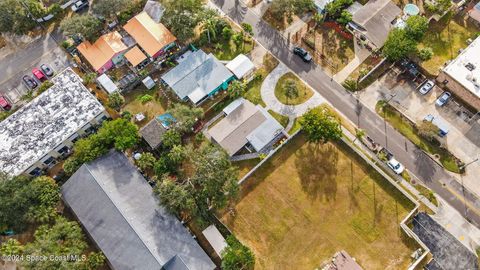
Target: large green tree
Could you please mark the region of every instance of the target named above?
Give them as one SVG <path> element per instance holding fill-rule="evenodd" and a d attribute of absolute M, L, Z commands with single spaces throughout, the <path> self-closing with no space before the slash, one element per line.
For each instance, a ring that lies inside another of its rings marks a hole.
<path fill-rule="evenodd" d="M 96 0 L 93 5 L 92 7 L 93 13 L 104 17 L 105 18 L 112 18 L 116 17 L 117 14 L 122 11 L 126 8 L 129 1 L 127 0 Z"/>
<path fill-rule="evenodd" d="M 389 34 L 382 51 L 388 60 L 393 61 L 397 61 L 408 56 L 410 54 L 414 53 L 416 50 L 417 43 L 407 34 L 406 30 L 397 28 L 392 30 Z"/>
<path fill-rule="evenodd" d="M 255 257 L 252 251 L 246 246 L 241 243 L 232 235 L 227 237 L 226 241 L 228 245 L 222 252 L 222 262 L 221 267 L 225 270 L 233 270 L 242 269 L 247 270 L 254 269 L 255 261 Z"/>
<path fill-rule="evenodd" d="M 203 117 L 203 109 L 197 107 L 193 108 L 183 104 L 177 103 L 171 108 L 167 111 L 176 119 L 176 126 L 180 132 L 191 132 L 194 125 L 197 121 Z"/>
<path fill-rule="evenodd" d="M 134 146 L 138 141 L 139 137 L 138 132 L 138 127 L 131 122 L 122 118 L 119 118 L 114 120 L 104 122 L 102 126 L 98 132 L 98 136 L 102 138 L 108 144 L 114 146 L 116 150 L 123 151 Z"/>
<path fill-rule="evenodd" d="M 27 10 L 20 1 L 16 0 L 2 0 L 0 3 L 0 33 L 4 33 L 25 34 L 30 30 L 36 25 L 34 21 L 30 18 Z M 27 2 L 31 2 L 31 0 Z"/>
<path fill-rule="evenodd" d="M 167 210 L 173 214 L 186 217 L 195 215 L 196 211 L 196 204 L 193 195 L 192 187 L 189 185 L 184 185 L 175 183 L 172 179 L 167 176 L 164 176 L 155 187 L 155 191 L 162 205 L 166 207 Z"/>
<path fill-rule="evenodd" d="M 0 230 L 12 229 L 17 232 L 22 231 L 31 223 L 43 222 L 47 222 L 57 215 L 56 208 L 59 202 L 60 197 L 59 192 L 59 188 L 55 181 L 49 177 L 43 176 L 32 179 L 25 177 L 11 177 L 2 173 L 0 176 Z"/>
<path fill-rule="evenodd" d="M 189 156 L 191 157 L 195 168 L 193 176 L 190 179 L 196 189 L 195 197 L 200 210 L 204 212 L 210 209 L 220 209 L 226 206 L 227 203 L 238 195 L 238 171 L 236 167 L 232 166 L 231 162 L 227 153 L 212 144 L 207 144 L 199 149 L 195 149 Z"/>
<path fill-rule="evenodd" d="M 405 30 L 407 35 L 413 39 L 417 41 L 419 41 L 423 38 L 429 27 L 428 20 L 426 17 L 419 15 L 415 15 L 417 16 L 410 16 L 406 21 L 406 26 Z"/>
<path fill-rule="evenodd" d="M 278 18 L 282 18 L 286 17 L 291 20 L 294 15 L 299 15 L 304 12 L 314 9 L 314 4 L 313 0 L 276 0 L 272 2 L 270 9 L 274 16 Z"/>
<path fill-rule="evenodd" d="M 78 260 L 69 260 L 65 259 L 57 260 L 25 260 L 20 264 L 26 269 L 44 270 L 57 269 L 71 269 L 76 270 L 91 269 L 95 269 L 103 265 L 105 258 L 101 253 L 91 253 L 87 254 L 88 247 L 81 229 L 77 222 L 69 221 L 63 217 L 58 217 L 53 225 L 42 225 L 36 231 L 34 236 L 35 240 L 25 246 L 23 253 L 26 256 L 46 256 L 47 258 L 51 256 L 78 256 Z"/>
<path fill-rule="evenodd" d="M 201 22 L 201 17 L 203 10 L 203 2 L 200 0 L 163 0 L 161 2 L 165 8 L 165 12 L 162 18 L 162 22 L 175 34 L 178 39 L 182 41 L 186 41 L 190 39 L 194 36 L 194 30 L 197 25 Z"/>
<path fill-rule="evenodd" d="M 75 35 L 80 35 L 87 40 L 92 42 L 96 40 L 99 36 L 102 28 L 102 23 L 99 19 L 94 16 L 90 14 L 86 14 L 84 15 L 75 15 L 69 18 L 64 19 L 61 23 L 60 27 L 64 34 L 68 36 Z"/>
<path fill-rule="evenodd" d="M 317 143 L 325 143 L 329 141 L 333 141 L 341 139 L 342 133 L 341 125 L 337 116 L 328 108 L 324 106 L 320 106 L 315 108 L 311 109 L 305 114 L 303 116 L 300 122 L 303 130 L 306 134 L 309 141 Z"/>

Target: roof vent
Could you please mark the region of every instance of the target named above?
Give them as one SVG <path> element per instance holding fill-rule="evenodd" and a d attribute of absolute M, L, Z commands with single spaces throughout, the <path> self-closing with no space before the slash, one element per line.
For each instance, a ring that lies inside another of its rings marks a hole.
<path fill-rule="evenodd" d="M 476 68 L 475 65 L 469 62 L 470 63 L 468 63 L 464 66 L 470 71 L 476 70 L 474 69 Z"/>

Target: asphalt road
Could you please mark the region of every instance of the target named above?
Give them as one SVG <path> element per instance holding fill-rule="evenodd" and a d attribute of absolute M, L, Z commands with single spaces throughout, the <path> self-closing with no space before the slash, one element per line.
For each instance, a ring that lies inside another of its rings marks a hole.
<path fill-rule="evenodd" d="M 55 35 L 55 37 L 60 38 L 59 32 L 54 34 L 43 35 L 25 46 L 25 47 L 17 49 L 0 60 L 0 94 L 3 94 L 10 98 L 13 103 L 18 102 L 21 97 L 28 91 L 27 87 L 23 84 L 22 79 L 23 75 L 29 75 L 33 77 L 31 70 L 35 67 L 39 68 L 40 64 L 47 64 L 56 72 L 63 70 L 67 66 L 68 58 L 66 54 L 56 43 L 51 37 L 51 35 Z"/>
<path fill-rule="evenodd" d="M 473 194 L 463 189 L 461 184 L 446 172 L 442 167 L 387 123 L 378 115 L 362 104 L 354 95 L 347 91 L 324 72 L 321 67 L 315 64 L 306 64 L 291 52 L 293 45 L 288 42 L 286 38 L 261 19 L 252 9 L 248 9 L 244 3 L 238 0 L 210 0 L 216 5 L 227 15 L 238 23 L 246 22 L 253 26 L 255 39 L 318 92 L 336 108 L 360 128 L 365 130 L 371 138 L 389 150 L 403 164 L 425 184 L 451 205 L 473 224 L 480 228 L 480 200 Z"/>

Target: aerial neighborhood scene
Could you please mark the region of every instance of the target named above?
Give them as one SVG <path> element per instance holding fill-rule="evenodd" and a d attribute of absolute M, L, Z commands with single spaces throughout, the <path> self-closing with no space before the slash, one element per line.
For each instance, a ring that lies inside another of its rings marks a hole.
<path fill-rule="evenodd" d="M 0 270 L 133 270 L 278 270 L 405 270 L 478 270 L 480 261 L 480 0 L 0 0 L 0 233 Z"/>

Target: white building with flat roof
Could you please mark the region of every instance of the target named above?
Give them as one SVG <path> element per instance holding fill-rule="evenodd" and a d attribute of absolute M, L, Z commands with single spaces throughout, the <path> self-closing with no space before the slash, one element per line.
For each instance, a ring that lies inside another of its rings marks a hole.
<path fill-rule="evenodd" d="M 480 99 L 480 37 L 474 40 L 461 54 L 444 68 L 444 72 L 461 84 L 468 90 Z"/>
<path fill-rule="evenodd" d="M 11 175 L 39 175 L 44 170 L 54 165 L 57 159 L 68 153 L 76 140 L 84 134 L 93 132 L 95 127 L 109 116 L 102 105 L 86 88 L 77 74 L 72 69 L 68 68 L 52 79 L 54 85 L 0 123 L 0 170 Z"/>

